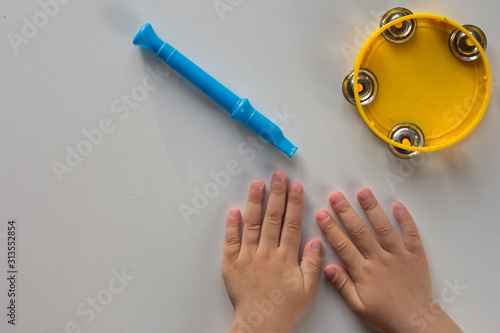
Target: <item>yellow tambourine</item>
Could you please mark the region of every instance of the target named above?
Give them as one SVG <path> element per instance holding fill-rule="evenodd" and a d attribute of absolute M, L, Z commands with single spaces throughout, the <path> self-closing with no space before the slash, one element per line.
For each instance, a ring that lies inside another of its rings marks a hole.
<path fill-rule="evenodd" d="M 373 132 L 388 143 L 389 148 L 394 155 L 401 158 L 411 158 L 423 151 L 432 151 L 447 147 L 461 140 L 475 127 L 482 117 L 487 107 L 491 91 L 491 76 L 489 64 L 484 51 L 487 45 L 486 37 L 482 30 L 472 25 L 460 25 L 444 17 L 431 14 L 414 14 L 406 8 L 393 8 L 382 17 L 381 27 L 368 38 L 362 47 L 355 62 L 354 69 L 343 81 L 343 93 L 347 100 L 356 106 L 362 118 Z"/>

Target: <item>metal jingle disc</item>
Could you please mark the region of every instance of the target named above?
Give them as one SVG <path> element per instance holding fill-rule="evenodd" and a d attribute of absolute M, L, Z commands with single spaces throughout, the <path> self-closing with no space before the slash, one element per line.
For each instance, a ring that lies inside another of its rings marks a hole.
<path fill-rule="evenodd" d="M 464 33 L 458 29 L 456 29 L 450 34 L 449 44 L 451 52 L 459 59 L 463 61 L 473 61 L 479 58 L 481 55 L 477 48 Z M 483 31 L 479 28 L 473 25 L 464 25 L 463 27 L 474 37 L 485 51 L 487 46 L 487 41 L 486 36 Z"/>
<path fill-rule="evenodd" d="M 356 87 L 358 90 L 361 105 L 366 105 L 372 102 L 375 98 L 378 92 L 378 81 L 374 73 L 369 70 L 365 68 L 360 68 L 358 76 L 358 81 Z M 342 88 L 344 96 L 349 103 L 356 105 L 354 93 L 354 69 L 344 79 Z"/>
<path fill-rule="evenodd" d="M 417 27 L 417 23 L 415 19 L 409 19 L 411 20 L 404 21 L 398 24 L 394 25 L 387 29 L 382 33 L 386 40 L 393 43 L 399 44 L 404 43 L 410 40 L 414 36 Z M 402 7 L 398 7 L 390 10 L 384 14 L 382 18 L 380 23 L 380 27 L 382 27 L 390 22 L 405 16 L 414 14 L 409 10 Z"/>
<path fill-rule="evenodd" d="M 425 139 L 422 130 L 416 125 L 412 123 L 400 123 L 393 127 L 389 133 L 388 136 L 391 140 L 403 144 L 407 139 L 411 147 L 424 147 Z M 420 151 L 415 151 L 398 148 L 388 143 L 388 147 L 392 154 L 399 158 L 404 159 L 410 159 L 415 157 L 420 154 Z"/>

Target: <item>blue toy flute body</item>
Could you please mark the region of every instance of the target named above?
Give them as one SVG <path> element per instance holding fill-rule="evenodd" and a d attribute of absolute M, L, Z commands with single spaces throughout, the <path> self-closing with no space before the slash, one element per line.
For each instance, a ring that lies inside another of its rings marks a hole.
<path fill-rule="evenodd" d="M 170 45 L 159 38 L 154 31 L 151 25 L 147 22 L 134 38 L 134 44 L 148 49 L 156 53 L 158 57 L 179 73 L 230 113 L 232 119 L 242 122 L 264 139 L 275 146 L 291 158 L 298 148 L 285 138 L 280 128 L 275 124 L 253 108 L 248 99 L 239 97 L 196 65 Z"/>

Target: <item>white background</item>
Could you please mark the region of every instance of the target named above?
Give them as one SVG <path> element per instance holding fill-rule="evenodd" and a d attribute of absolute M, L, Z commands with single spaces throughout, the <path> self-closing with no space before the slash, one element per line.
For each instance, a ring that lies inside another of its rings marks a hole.
<path fill-rule="evenodd" d="M 248 186 L 253 179 L 269 181 L 273 170 L 286 170 L 291 180 L 303 182 L 306 194 L 302 241 L 322 236 L 313 219 L 317 209 L 328 208 L 327 197 L 334 190 L 342 190 L 352 202 L 359 187 L 371 187 L 387 213 L 397 199 L 405 202 L 417 221 L 428 255 L 436 299 L 454 296 L 445 309 L 466 332 L 500 332 L 499 244 L 500 228 L 498 221 L 500 165 L 498 150 L 499 104 L 497 79 L 500 37 L 498 18 L 500 6 L 496 1 L 340 1 L 227 1 L 233 10 L 218 13 L 212 0 L 126 1 L 67 1 L 45 21 L 38 1 L 3 1 L 0 7 L 0 173 L 0 332 L 62 332 L 74 322 L 82 332 L 230 332 L 233 313 L 220 273 L 225 217 L 230 206 L 244 207 Z M 445 16 L 457 22 L 477 24 L 486 32 L 495 91 L 485 116 L 471 135 L 449 148 L 424 155 L 412 162 L 398 160 L 390 154 L 385 144 L 370 131 L 352 106 L 345 101 L 340 90 L 343 77 L 352 69 L 357 51 L 385 11 L 397 5 Z M 292 160 L 268 144 L 263 151 L 241 151 L 253 133 L 241 124 L 231 120 L 226 112 L 164 64 L 159 67 L 170 74 L 126 115 L 121 97 L 139 91 L 147 72 L 146 67 L 156 68 L 161 63 L 154 54 L 131 44 L 135 34 L 145 22 L 151 22 L 159 35 L 241 97 L 248 97 L 256 109 L 271 118 L 284 112 L 294 117 L 277 122 L 299 150 Z M 372 332 L 352 314 L 329 282 L 321 277 L 317 295 L 292 332 Z M 16 219 L 18 227 L 17 258 L 17 327 L 7 326 L 6 233 L 8 219 Z M 194 193 L 213 181 L 209 173 L 219 173 L 234 159 L 242 170 L 197 213 L 186 219 L 179 213 L 182 205 L 193 206 Z M 113 131 L 58 180 L 54 164 L 67 165 L 68 149 L 76 149 L 86 138 L 81 132 L 95 130 L 104 119 L 110 119 Z M 114 297 L 95 317 L 79 315 L 76 310 L 90 298 Z M 115 295 L 106 290 L 115 273 L 123 270 L 133 278 Z M 28 32 L 25 42 L 13 47 L 12 34 L 23 37 L 23 26 L 36 20 L 41 27 Z M 455 280 L 468 288 L 455 297 L 446 287 Z M 326 249 L 324 264 L 340 262 L 330 249 Z M 112 106 L 121 107 L 123 112 L 114 112 Z"/>

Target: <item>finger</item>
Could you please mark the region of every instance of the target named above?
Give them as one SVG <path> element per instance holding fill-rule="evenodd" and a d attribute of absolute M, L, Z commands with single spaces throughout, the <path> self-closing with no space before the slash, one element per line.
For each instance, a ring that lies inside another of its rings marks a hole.
<path fill-rule="evenodd" d="M 400 201 L 394 205 L 393 210 L 394 215 L 396 219 L 400 226 L 403 236 L 404 246 L 411 252 L 416 253 L 420 252 L 424 252 L 424 250 L 418 230 L 416 226 L 412 217 L 404 205 Z"/>
<path fill-rule="evenodd" d="M 358 249 L 339 227 L 330 214 L 325 210 L 321 210 L 316 215 L 316 220 L 321 230 L 330 244 L 337 254 L 344 265 L 349 269 L 359 266 L 365 259 Z"/>
<path fill-rule="evenodd" d="M 240 251 L 241 243 L 241 214 L 239 209 L 234 208 L 229 211 L 226 222 L 225 241 L 223 253 L 223 262 L 233 262 L 238 256 Z"/>
<path fill-rule="evenodd" d="M 290 252 L 293 256 L 298 257 L 300 247 L 302 227 L 303 209 L 304 195 L 303 186 L 299 183 L 296 182 L 291 184 L 289 188 L 285 214 L 279 246 Z"/>
<path fill-rule="evenodd" d="M 374 257 L 378 254 L 381 249 L 380 245 L 377 241 L 374 236 L 354 210 L 341 192 L 336 191 L 330 197 L 330 202 L 331 206 L 339 218 L 341 222 L 358 247 L 365 258 Z"/>
<path fill-rule="evenodd" d="M 263 204 L 265 193 L 265 183 L 261 181 L 256 181 L 251 184 L 248 196 L 243 222 L 242 245 L 242 250 L 255 251 L 258 246 L 260 237 L 262 224 Z"/>
<path fill-rule="evenodd" d="M 382 248 L 389 252 L 394 252 L 402 249 L 401 243 L 387 217 L 383 211 L 371 190 L 367 188 L 364 188 L 359 191 L 357 196 L 359 202 L 371 224 L 373 227 Z"/>
<path fill-rule="evenodd" d="M 287 192 L 287 176 L 283 171 L 278 171 L 273 174 L 271 184 L 269 198 L 263 222 L 261 240 L 259 246 L 266 248 L 276 248 L 279 244 L 279 242 L 282 226 L 285 209 Z"/>
<path fill-rule="evenodd" d="M 311 240 L 305 245 L 300 266 L 304 281 L 304 286 L 306 294 L 312 296 L 315 294 L 322 265 L 321 252 L 322 248 L 322 244 L 320 240 L 314 239 Z"/>
<path fill-rule="evenodd" d="M 343 267 L 336 265 L 330 265 L 325 268 L 324 273 L 325 275 L 331 282 L 339 292 L 354 313 L 359 313 L 363 307 L 362 301 L 358 293 L 354 282 L 349 274 Z"/>

